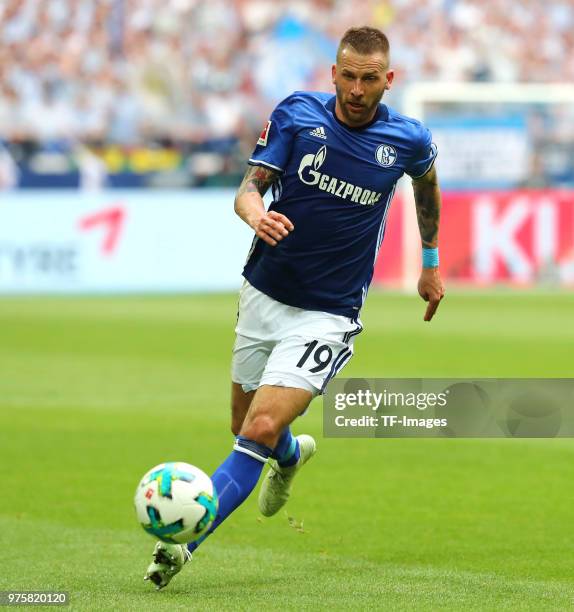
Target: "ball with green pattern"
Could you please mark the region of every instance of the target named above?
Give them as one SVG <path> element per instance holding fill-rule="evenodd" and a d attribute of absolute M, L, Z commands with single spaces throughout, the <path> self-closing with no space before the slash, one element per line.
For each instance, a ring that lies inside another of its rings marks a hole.
<path fill-rule="evenodd" d="M 218 507 L 217 495 L 210 478 L 201 470 L 195 466 L 182 462 L 167 462 L 154 467 L 144 475 L 137 487 L 134 500 L 137 517 L 144 530 L 154 537 L 169 543 L 187 543 L 197 540 L 207 532 L 216 516 Z"/>

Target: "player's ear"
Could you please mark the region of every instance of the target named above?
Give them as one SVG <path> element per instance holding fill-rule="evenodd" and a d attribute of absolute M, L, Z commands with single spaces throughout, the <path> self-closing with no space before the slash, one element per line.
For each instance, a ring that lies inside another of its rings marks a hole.
<path fill-rule="evenodd" d="M 332 83 L 335 84 L 336 70 L 336 66 L 334 63 L 332 66 Z"/>
<path fill-rule="evenodd" d="M 394 77 L 394 70 L 388 70 L 386 73 L 386 83 L 384 88 L 385 90 L 389 90 L 393 81 Z"/>

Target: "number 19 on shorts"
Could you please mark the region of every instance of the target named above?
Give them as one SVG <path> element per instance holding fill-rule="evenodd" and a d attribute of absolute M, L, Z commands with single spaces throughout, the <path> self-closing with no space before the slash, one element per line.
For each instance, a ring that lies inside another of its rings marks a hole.
<path fill-rule="evenodd" d="M 332 349 L 327 345 L 317 346 L 319 342 L 318 340 L 314 340 L 305 344 L 306 349 L 302 356 L 295 366 L 302 369 L 311 356 L 316 365 L 308 369 L 310 372 L 315 373 L 319 372 L 326 368 L 331 361 L 333 356 Z"/>

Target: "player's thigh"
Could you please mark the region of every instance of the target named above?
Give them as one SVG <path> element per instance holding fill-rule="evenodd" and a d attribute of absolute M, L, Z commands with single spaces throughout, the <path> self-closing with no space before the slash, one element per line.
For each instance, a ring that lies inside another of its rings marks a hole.
<path fill-rule="evenodd" d="M 268 446 L 274 448 L 283 429 L 290 424 L 301 414 L 306 410 L 313 397 L 313 393 L 306 389 L 292 387 L 268 385 L 262 385 L 255 393 L 241 429 L 241 435 Z"/>
<path fill-rule="evenodd" d="M 246 415 L 248 411 L 256 391 L 251 391 L 245 392 L 239 383 L 232 382 L 231 399 L 231 429 L 234 435 L 238 435 L 242 426 Z"/>

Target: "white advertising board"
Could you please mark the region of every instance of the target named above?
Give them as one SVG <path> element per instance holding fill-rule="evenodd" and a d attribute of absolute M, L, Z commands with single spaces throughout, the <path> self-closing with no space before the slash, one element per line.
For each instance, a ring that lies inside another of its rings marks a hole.
<path fill-rule="evenodd" d="M 6 193 L 0 194 L 0 294 L 35 293 L 176 292 L 232 290 L 240 286 L 242 269 L 254 234 L 233 212 L 234 190 L 140 191 L 117 190 L 88 194 L 75 191 L 37 191 Z"/>

